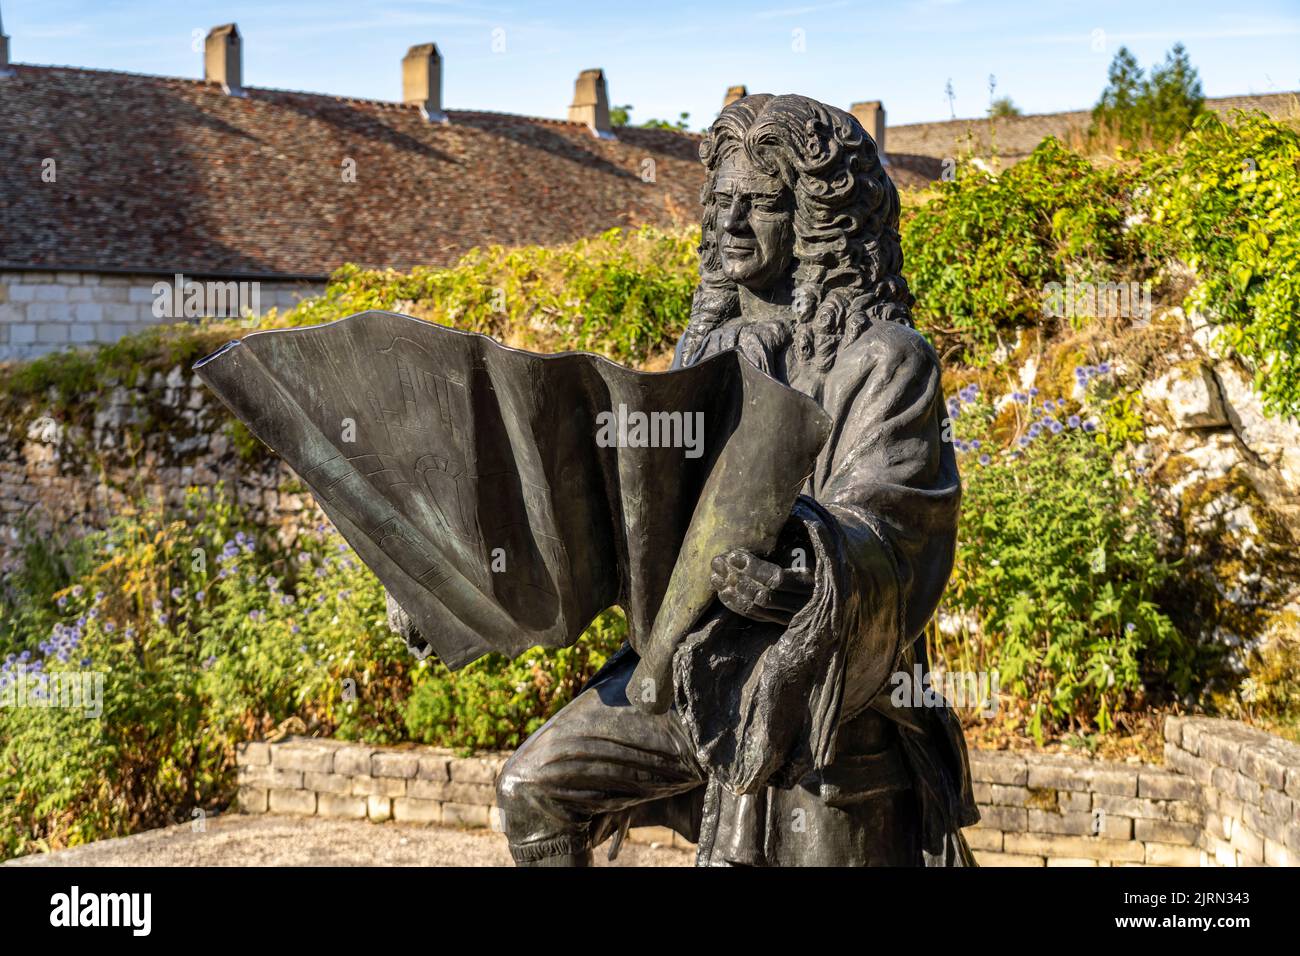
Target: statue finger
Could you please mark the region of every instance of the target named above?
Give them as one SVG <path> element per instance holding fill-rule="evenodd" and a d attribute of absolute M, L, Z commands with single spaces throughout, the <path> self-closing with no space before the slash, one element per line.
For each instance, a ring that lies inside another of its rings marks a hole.
<path fill-rule="evenodd" d="M 778 564 L 751 555 L 743 572 L 745 576 L 753 580 L 762 586 L 771 589 L 775 589 L 781 586 L 784 571 Z"/>
<path fill-rule="evenodd" d="M 813 570 L 806 568 L 801 569 L 787 568 L 782 570 L 781 581 L 778 586 L 780 590 L 794 592 L 806 595 L 814 589 L 815 577 Z"/>
<path fill-rule="evenodd" d="M 726 553 L 725 557 L 727 565 L 736 570 L 743 572 L 747 571 L 750 562 L 753 556 L 749 551 L 742 549 L 732 549 Z"/>

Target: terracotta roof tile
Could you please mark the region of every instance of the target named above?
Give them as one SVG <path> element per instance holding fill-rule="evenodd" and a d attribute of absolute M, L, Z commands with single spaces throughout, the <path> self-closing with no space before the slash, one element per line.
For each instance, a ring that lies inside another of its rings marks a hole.
<path fill-rule="evenodd" d="M 0 83 L 0 269 L 26 267 L 203 274 L 323 276 L 345 262 L 404 269 L 420 264 L 445 265 L 475 245 L 563 242 L 616 226 L 694 221 L 704 172 L 697 158 L 698 136 L 657 130 L 621 129 L 617 141 L 599 140 L 580 124 L 479 111 L 448 111 L 449 124 L 427 123 L 413 105 L 255 88 L 236 98 L 203 81 L 71 68 L 17 65 L 13 76 Z M 56 182 L 42 181 L 42 160 L 55 160 Z M 653 160 L 655 183 L 641 179 L 644 161 Z M 347 159 L 355 161 L 356 182 L 344 181 Z"/>

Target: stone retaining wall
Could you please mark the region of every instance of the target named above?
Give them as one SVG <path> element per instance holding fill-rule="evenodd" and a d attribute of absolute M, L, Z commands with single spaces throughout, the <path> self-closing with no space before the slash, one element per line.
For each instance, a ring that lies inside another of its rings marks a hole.
<path fill-rule="evenodd" d="M 18 539 L 17 529 L 26 522 L 39 531 L 78 534 L 101 529 L 141 497 L 175 507 L 183 503 L 188 486 L 209 488 L 220 482 L 259 525 L 289 541 L 301 530 L 321 524 L 326 519 L 288 466 L 268 453 L 251 462 L 237 454 L 225 425 L 231 420 L 217 398 L 193 373 L 177 364 L 165 374 L 159 371 L 102 389 L 101 402 L 84 424 L 64 422 L 53 406 L 33 405 L 30 421 L 0 423 L 0 550 Z M 125 448 L 128 432 L 142 447 L 130 452 Z"/>
<path fill-rule="evenodd" d="M 1201 718 L 1170 718 L 1166 723 L 1166 768 L 1049 754 L 976 751 L 971 756 L 975 795 L 983 820 L 965 832 L 982 865 L 1141 866 L 1292 865 L 1300 859 L 1300 746 L 1230 721 Z M 239 750 L 239 806 L 244 812 L 301 814 L 401 822 L 500 828 L 493 783 L 509 753 L 459 757 L 452 751 L 420 746 L 381 747 L 291 736 L 280 743 L 246 743 Z M 628 839 L 689 848 L 692 844 L 662 827 L 630 831 Z"/>
<path fill-rule="evenodd" d="M 971 758 L 975 795 L 983 819 L 966 836 L 984 865 L 1070 866 L 1127 865 L 1166 866 L 1197 866 L 1203 863 L 1200 843 L 1203 816 L 1199 788 L 1195 781 L 1164 769 L 1040 753 L 973 752 Z"/>
<path fill-rule="evenodd" d="M 1205 812 L 1203 836 L 1199 845 L 1211 864 L 1287 866 L 1300 864 L 1300 746 L 1233 721 L 1183 718 L 1170 718 L 1165 725 L 1165 755 L 1167 766 L 1199 784 Z"/>

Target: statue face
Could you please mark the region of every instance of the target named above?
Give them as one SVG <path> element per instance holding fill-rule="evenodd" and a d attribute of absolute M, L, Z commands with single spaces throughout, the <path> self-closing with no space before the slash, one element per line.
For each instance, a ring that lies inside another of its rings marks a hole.
<path fill-rule="evenodd" d="M 769 288 L 784 276 L 793 258 L 794 235 L 792 196 L 780 179 L 755 168 L 742 150 L 734 150 L 720 164 L 715 181 L 713 198 L 717 205 L 718 245 L 724 276 L 753 290 Z"/>

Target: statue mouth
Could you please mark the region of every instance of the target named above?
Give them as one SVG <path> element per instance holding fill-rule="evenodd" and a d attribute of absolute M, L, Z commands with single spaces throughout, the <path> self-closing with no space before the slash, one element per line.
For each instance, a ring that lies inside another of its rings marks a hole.
<path fill-rule="evenodd" d="M 750 238 L 740 238 L 728 236 L 723 240 L 723 252 L 729 256 L 736 258 L 745 258 L 756 254 L 758 250 L 757 242 Z"/>

